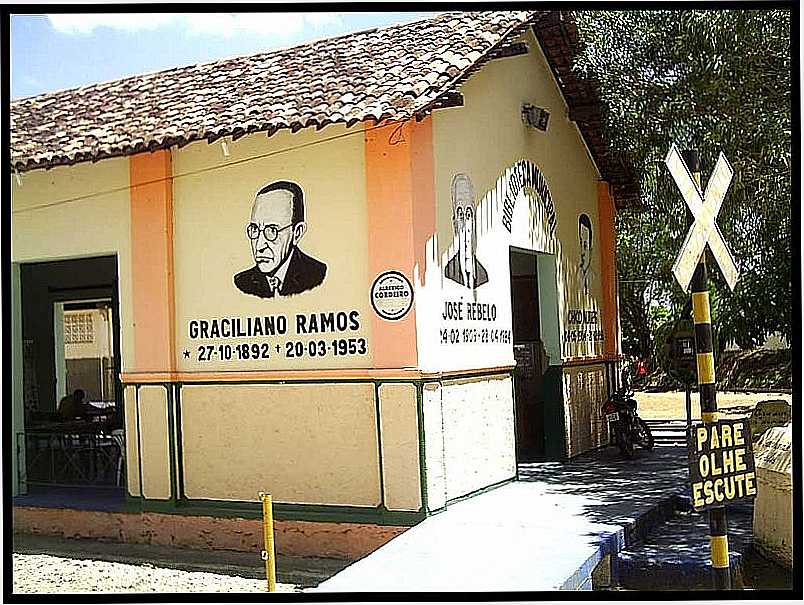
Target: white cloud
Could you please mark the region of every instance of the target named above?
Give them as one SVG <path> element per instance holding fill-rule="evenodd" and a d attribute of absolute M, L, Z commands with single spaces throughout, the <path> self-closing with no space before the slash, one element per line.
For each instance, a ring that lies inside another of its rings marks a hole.
<path fill-rule="evenodd" d="M 306 21 L 316 28 L 325 27 L 331 25 L 341 25 L 343 21 L 341 15 L 337 13 L 330 13 L 323 12 L 319 13 L 305 13 L 304 16 Z"/>
<path fill-rule="evenodd" d="M 156 29 L 166 25 L 175 20 L 177 16 L 168 13 L 150 14 L 139 13 L 141 14 L 52 14 L 46 15 L 55 30 L 61 33 L 85 35 L 90 34 L 97 28 L 104 27 L 131 32 Z"/>
<path fill-rule="evenodd" d="M 55 30 L 62 33 L 74 35 L 82 35 L 91 34 L 96 28 L 105 27 L 127 32 L 148 31 L 171 25 L 185 31 L 189 34 L 229 38 L 234 35 L 244 33 L 274 35 L 289 37 L 301 32 L 307 27 L 317 30 L 330 26 L 342 25 L 342 17 L 336 13 L 224 13 L 180 14 L 160 13 L 152 14 L 138 13 L 133 14 L 51 14 L 47 17 Z"/>
<path fill-rule="evenodd" d="M 339 26 L 344 22 L 338 13 L 238 13 L 230 14 L 183 15 L 189 31 L 193 33 L 202 33 L 208 35 L 219 35 L 227 37 L 237 33 L 271 34 L 288 37 L 301 32 L 306 28 L 317 30 L 331 26 Z"/>

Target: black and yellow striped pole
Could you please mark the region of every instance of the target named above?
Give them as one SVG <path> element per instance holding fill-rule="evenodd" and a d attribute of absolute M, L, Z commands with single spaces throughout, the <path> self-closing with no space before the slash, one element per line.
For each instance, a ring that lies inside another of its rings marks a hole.
<path fill-rule="evenodd" d="M 713 339 L 705 249 L 693 274 L 691 283 L 693 319 L 694 323 L 699 393 L 702 421 L 706 424 L 716 423 L 718 419 Z M 709 509 L 710 549 L 713 589 L 730 589 L 731 585 L 727 525 L 727 516 L 725 506 Z M 682 151 L 682 156 L 699 188 L 701 184 L 699 156 L 697 150 Z"/>

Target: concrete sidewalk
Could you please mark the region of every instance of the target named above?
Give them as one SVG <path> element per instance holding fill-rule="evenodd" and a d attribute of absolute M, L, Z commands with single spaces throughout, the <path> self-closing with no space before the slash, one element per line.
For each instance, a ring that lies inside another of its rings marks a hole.
<path fill-rule="evenodd" d="M 665 447 L 649 452 L 638 450 L 634 461 L 622 460 L 616 448 L 607 448 L 576 458 L 569 462 L 520 465 L 520 480 L 448 506 L 446 510 L 429 518 L 311 590 L 316 592 L 421 591 L 522 591 L 591 589 L 591 572 L 606 554 L 615 554 L 674 513 L 674 496 L 683 493 L 688 477 L 685 448 Z"/>

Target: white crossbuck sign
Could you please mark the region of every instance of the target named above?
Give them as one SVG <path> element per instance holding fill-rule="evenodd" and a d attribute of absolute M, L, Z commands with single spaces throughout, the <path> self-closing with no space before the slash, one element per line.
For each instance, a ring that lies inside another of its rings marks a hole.
<path fill-rule="evenodd" d="M 690 229 L 672 270 L 683 290 L 688 291 L 694 271 L 707 244 L 720 267 L 731 290 L 733 290 L 739 276 L 739 272 L 716 223 L 716 219 L 733 176 L 733 170 L 723 153 L 721 152 L 703 195 L 674 143 L 664 160 L 686 203 L 692 211 L 695 221 Z"/>

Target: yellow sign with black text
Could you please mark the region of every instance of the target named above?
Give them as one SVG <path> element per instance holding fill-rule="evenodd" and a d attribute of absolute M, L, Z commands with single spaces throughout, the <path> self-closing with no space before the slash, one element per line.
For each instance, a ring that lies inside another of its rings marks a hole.
<path fill-rule="evenodd" d="M 697 511 L 723 506 L 730 503 L 752 499 L 756 496 L 757 486 L 750 428 L 747 420 L 725 420 L 714 423 L 695 425 L 689 429 L 688 440 L 688 453 L 691 488 L 691 499 L 693 508 Z"/>

